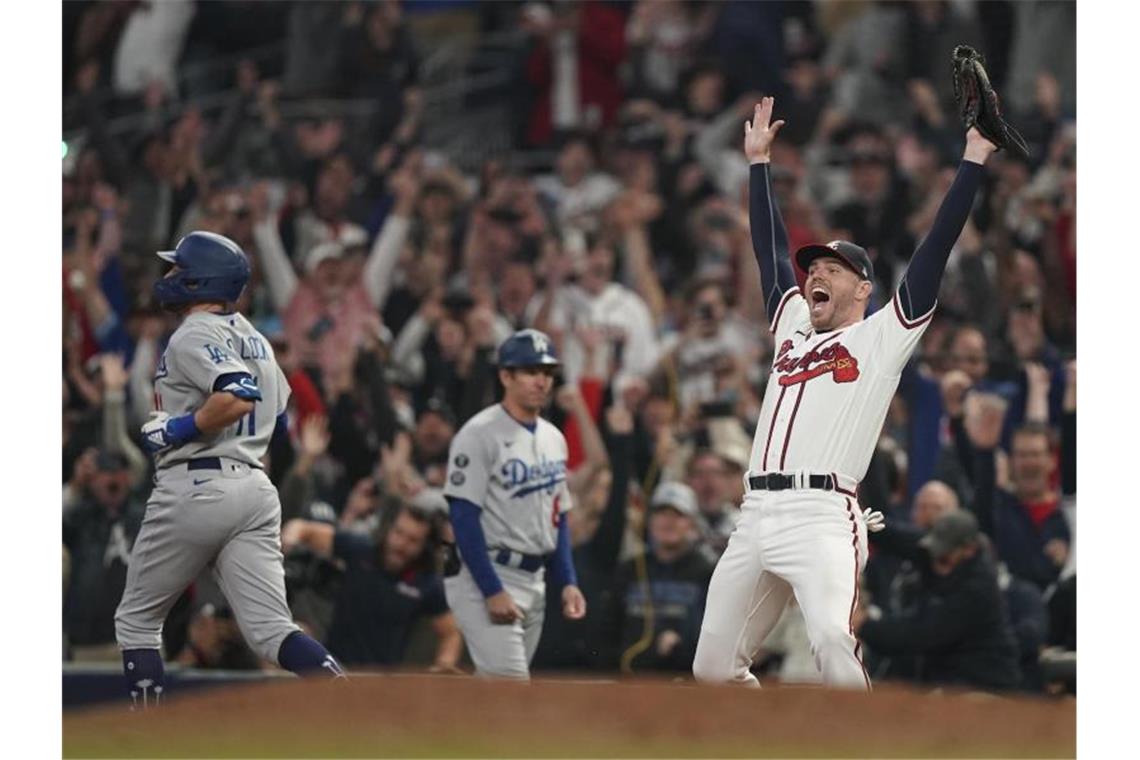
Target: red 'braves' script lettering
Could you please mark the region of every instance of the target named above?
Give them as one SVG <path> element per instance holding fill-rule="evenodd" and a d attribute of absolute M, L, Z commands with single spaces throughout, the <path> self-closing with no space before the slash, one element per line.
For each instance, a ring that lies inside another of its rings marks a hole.
<path fill-rule="evenodd" d="M 833 373 L 833 381 L 839 383 L 854 382 L 859 376 L 858 361 L 842 344 L 834 343 L 820 351 L 814 350 L 809 351 L 801 357 L 783 356 L 776 362 L 774 369 L 781 374 L 778 381 L 781 386 L 788 386 L 806 382 L 829 372 Z"/>
<path fill-rule="evenodd" d="M 778 354 L 777 353 L 778 358 L 782 358 L 786 354 L 793 348 L 793 342 L 790 340 L 784 340 L 780 347 Z"/>

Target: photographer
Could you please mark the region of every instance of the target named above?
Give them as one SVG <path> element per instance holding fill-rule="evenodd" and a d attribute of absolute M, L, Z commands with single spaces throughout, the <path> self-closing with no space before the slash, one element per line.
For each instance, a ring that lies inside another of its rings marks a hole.
<path fill-rule="evenodd" d="M 343 567 L 343 574 L 325 644 L 343 664 L 361 666 L 391 666 L 403 663 L 413 624 L 418 617 L 429 616 L 437 641 L 433 670 L 455 671 L 463 644 L 453 616 L 447 606 L 442 581 L 435 564 L 440 541 L 438 524 L 431 513 L 402 502 L 384 514 L 378 534 L 373 537 L 323 523 L 291 519 L 282 528 L 282 549 L 287 555 L 301 547 L 321 557 L 336 559 Z"/>
<path fill-rule="evenodd" d="M 857 608 L 852 623 L 860 639 L 877 653 L 885 655 L 921 655 L 918 679 L 930 685 L 959 685 L 986 690 L 1009 690 L 1017 687 L 1020 680 L 1017 646 L 1002 597 L 994 562 L 983 548 L 977 520 L 969 511 L 954 509 L 939 517 L 924 535 L 912 529 L 887 525 L 882 531 L 869 533 L 872 544 L 878 549 L 911 561 L 922 572 L 924 593 L 912 615 L 885 614 L 878 607 Z"/>

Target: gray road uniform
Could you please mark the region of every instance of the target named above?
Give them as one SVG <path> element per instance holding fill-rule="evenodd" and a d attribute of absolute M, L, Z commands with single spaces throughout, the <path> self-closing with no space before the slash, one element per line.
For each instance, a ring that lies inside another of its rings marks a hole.
<path fill-rule="evenodd" d="M 155 373 L 155 409 L 179 416 L 197 411 L 214 391 L 236 391 L 240 398 L 260 391 L 253 410 L 224 431 L 157 453 L 155 484 L 131 558 L 124 594 L 115 617 L 120 649 L 159 649 L 163 622 L 175 600 L 203 569 L 209 566 L 234 612 L 245 639 L 257 654 L 275 663 L 281 642 L 296 629 L 286 602 L 280 540 L 281 510 L 277 492 L 261 467 L 278 415 L 284 412 L 291 391 L 268 341 L 240 314 L 196 313 L 189 314 L 172 337 Z"/>
<path fill-rule="evenodd" d="M 508 625 L 492 623 L 483 595 L 465 561 L 459 573 L 445 580 L 447 600 L 456 617 L 479 675 L 526 679 L 529 675 L 529 665 L 540 638 L 545 608 L 545 560 L 556 550 L 558 517 L 573 506 L 567 484 L 567 444 L 559 428 L 539 417 L 533 432 L 496 404 L 475 415 L 459 431 L 451 443 L 445 496 L 462 499 L 481 507 L 480 522 L 494 571 L 523 614 L 523 619 Z"/>

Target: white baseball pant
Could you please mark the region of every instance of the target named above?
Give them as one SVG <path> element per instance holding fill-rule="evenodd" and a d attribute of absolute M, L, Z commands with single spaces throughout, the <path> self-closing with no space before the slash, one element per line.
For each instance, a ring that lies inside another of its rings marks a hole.
<path fill-rule="evenodd" d="M 851 621 L 859 594 L 859 578 L 867 557 L 866 529 L 855 500 L 837 493 L 817 490 L 790 490 L 777 492 L 755 491 L 745 495 L 737 525 L 712 576 L 693 669 L 697 680 L 713 683 L 736 682 L 758 687 L 759 682 L 749 671 L 758 648 L 778 620 L 793 592 L 802 610 L 815 659 L 825 686 L 869 690 L 871 684 L 862 663 Z"/>

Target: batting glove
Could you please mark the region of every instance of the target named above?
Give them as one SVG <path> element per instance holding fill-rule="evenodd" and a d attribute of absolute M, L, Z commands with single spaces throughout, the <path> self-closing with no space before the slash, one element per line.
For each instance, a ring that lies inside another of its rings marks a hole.
<path fill-rule="evenodd" d="M 880 511 L 874 511 L 870 508 L 863 510 L 863 517 L 866 527 L 869 532 L 877 532 L 885 529 L 885 516 Z"/>
<path fill-rule="evenodd" d="M 144 448 L 151 454 L 157 454 L 171 448 L 180 446 L 198 435 L 199 431 L 195 423 L 193 414 L 172 418 L 168 412 L 151 412 L 151 417 L 141 430 L 143 437 Z"/>

